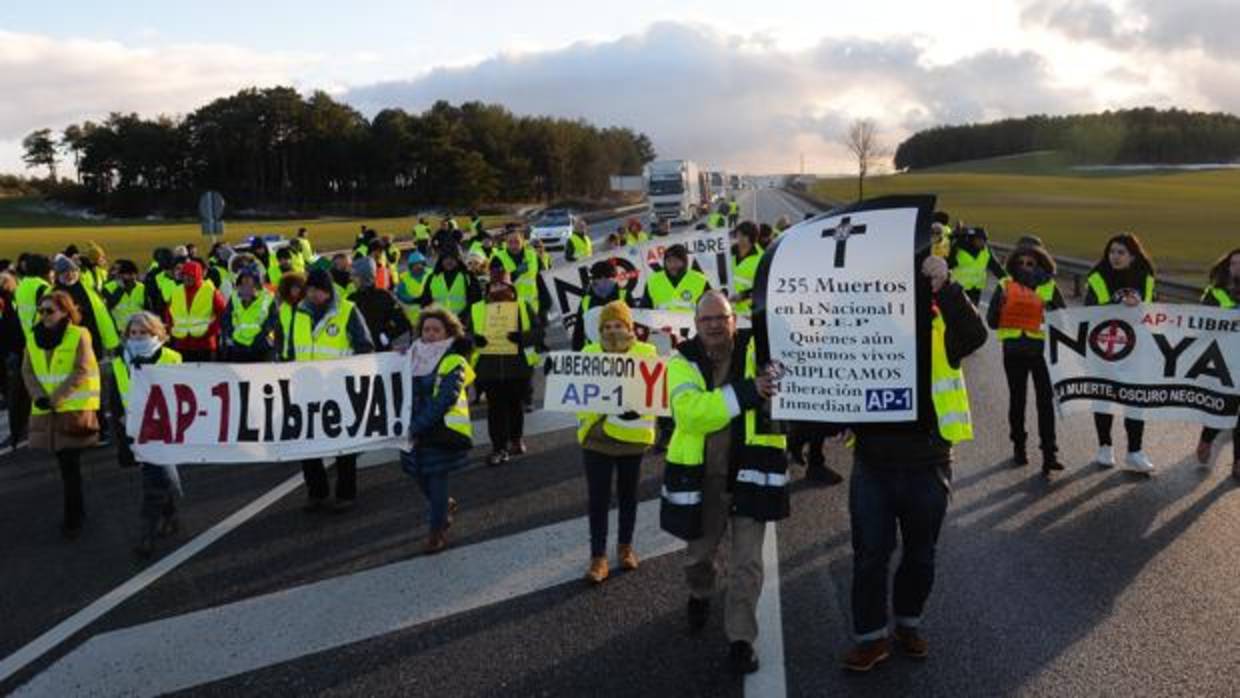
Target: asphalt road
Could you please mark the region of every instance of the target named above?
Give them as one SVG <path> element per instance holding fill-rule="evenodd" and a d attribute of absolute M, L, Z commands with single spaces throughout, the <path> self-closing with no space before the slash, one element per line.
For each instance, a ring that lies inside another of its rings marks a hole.
<path fill-rule="evenodd" d="M 1060 421 L 1063 475 L 1047 483 L 1034 467 L 1012 468 L 1006 433 L 1006 395 L 997 343 L 992 342 L 965 364 L 979 438 L 958 449 L 953 499 L 940 543 L 938 580 L 925 619 L 932 657 L 922 664 L 897 657 L 867 677 L 846 676 L 837 661 L 849 641 L 850 552 L 846 488 L 795 487 L 792 517 L 774 528 L 771 562 L 763 619 L 763 674 L 746 683 L 725 675 L 722 621 L 718 609 L 700 637 L 685 632 L 681 552 L 653 525 L 661 459 L 650 455 L 643 466 L 641 525 L 636 544 L 644 565 L 593 589 L 579 579 L 586 560 L 585 485 L 572 429 L 545 413 L 531 415 L 530 454 L 497 469 L 475 464 L 452 476 L 451 490 L 461 504 L 448 554 L 423 559 L 425 501 L 389 457 L 361 471 L 359 505 L 346 515 L 305 515 L 295 464 L 184 467 L 183 532 L 159 551 L 172 556 L 268 492 L 272 501 L 75 633 L 54 637 L 46 654 L 22 663 L 29 644 L 110 592 L 178 557 L 139 562 L 128 552 L 137 528 L 138 473 L 119 469 L 109 449 L 89 453 L 86 471 L 88 521 L 82 538 L 69 544 L 59 537 L 59 481 L 45 456 L 24 452 L 0 458 L 0 672 L 22 665 L 0 685 L 0 694 L 37 695 L 335 695 L 544 696 L 917 695 L 930 696 L 1234 695 L 1240 682 L 1240 545 L 1240 498 L 1223 465 L 1202 472 L 1191 458 L 1196 428 L 1150 423 L 1145 448 L 1160 469 L 1152 480 L 1087 465 L 1096 447 L 1090 419 Z M 801 217 L 806 206 L 786 194 L 766 190 L 741 196 L 743 218 Z M 843 450 L 829 454 L 837 468 L 851 469 Z"/>

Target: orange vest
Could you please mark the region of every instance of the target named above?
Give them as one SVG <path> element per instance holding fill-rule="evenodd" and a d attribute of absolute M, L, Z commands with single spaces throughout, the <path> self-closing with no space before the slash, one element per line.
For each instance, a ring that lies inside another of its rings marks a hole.
<path fill-rule="evenodd" d="M 998 327 L 1005 329 L 1021 330 L 1027 332 L 1040 332 L 1043 326 L 1045 303 L 1039 296 L 1037 292 L 1019 283 L 1007 283 L 1004 289 L 1004 302 L 1000 312 Z"/>

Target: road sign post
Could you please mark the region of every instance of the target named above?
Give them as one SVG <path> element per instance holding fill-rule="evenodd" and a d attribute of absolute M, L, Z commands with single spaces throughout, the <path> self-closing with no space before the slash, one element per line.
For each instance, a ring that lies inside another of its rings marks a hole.
<path fill-rule="evenodd" d="M 225 203 L 223 196 L 215 191 L 207 191 L 200 197 L 198 207 L 203 235 L 212 237 L 213 244 L 224 232 L 224 224 L 222 219 Z"/>

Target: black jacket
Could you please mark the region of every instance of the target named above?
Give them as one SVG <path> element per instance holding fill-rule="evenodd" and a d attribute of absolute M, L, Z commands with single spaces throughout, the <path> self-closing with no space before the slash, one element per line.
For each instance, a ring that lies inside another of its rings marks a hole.
<path fill-rule="evenodd" d="M 938 467 L 946 469 L 951 463 L 951 444 L 942 438 L 939 432 L 930 389 L 929 366 L 918 378 L 918 396 L 919 414 L 916 422 L 858 424 L 851 426 L 857 438 L 855 452 L 860 461 L 876 467 Z M 983 346 L 988 336 L 987 330 L 976 309 L 958 284 L 949 281 L 934 297 L 937 309 L 945 324 L 945 345 L 948 362 L 954 367 L 959 366 L 962 360 Z"/>
<path fill-rule="evenodd" d="M 350 298 L 360 312 L 367 326 L 376 351 L 386 351 L 390 349 L 394 340 L 412 332 L 412 327 L 401 305 L 390 291 L 369 286 L 356 290 Z"/>

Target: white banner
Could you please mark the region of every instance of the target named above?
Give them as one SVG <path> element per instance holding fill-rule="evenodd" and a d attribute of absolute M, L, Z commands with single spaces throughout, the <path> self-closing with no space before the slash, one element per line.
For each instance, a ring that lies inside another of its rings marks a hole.
<path fill-rule="evenodd" d="M 387 352 L 329 361 L 262 364 L 201 363 L 147 366 L 133 372 L 126 426 L 138 461 L 157 464 L 267 462 L 297 460 L 401 446 L 409 441 L 405 433 L 411 414 L 409 357 Z"/>
<path fill-rule="evenodd" d="M 553 299 L 550 315 L 561 317 L 567 327 L 575 319 L 580 300 L 588 292 L 590 267 L 596 262 L 612 260 L 619 269 L 618 281 L 627 291 L 630 304 L 645 293 L 645 284 L 651 273 L 660 270 L 664 251 L 671 245 L 682 244 L 688 249 L 691 264 L 696 263 L 707 278 L 712 288 L 721 289 L 730 287 L 732 276 L 732 263 L 728 230 L 716 230 L 654 238 L 642 244 L 602 252 L 585 259 L 558 266 L 543 272 L 543 280 Z"/>
<path fill-rule="evenodd" d="M 621 414 L 632 411 L 645 415 L 670 416 L 668 402 L 666 360 L 658 357 L 644 358 L 627 354 L 570 352 L 558 351 L 548 355 L 544 401 L 544 410 L 563 412 L 591 412 L 603 414 Z"/>
<path fill-rule="evenodd" d="M 1096 411 L 1149 420 L 1191 422 L 1221 429 L 1235 428 L 1240 407 L 1240 372 L 1240 311 L 1194 305 L 1149 304 L 1132 307 L 1117 305 L 1060 309 L 1047 314 L 1048 335 L 1045 352 L 1060 414 Z"/>
<path fill-rule="evenodd" d="M 797 224 L 784 232 L 765 258 L 755 290 L 756 313 L 761 310 L 766 357 L 784 368 L 779 393 L 772 400 L 771 415 L 774 419 L 847 423 L 913 421 L 918 415 L 918 319 L 916 255 L 919 244 L 928 245 L 928 216 L 933 197 L 900 197 L 894 201 L 874 200 L 850 210 Z M 923 223 L 927 228 L 919 237 L 918 229 Z"/>

